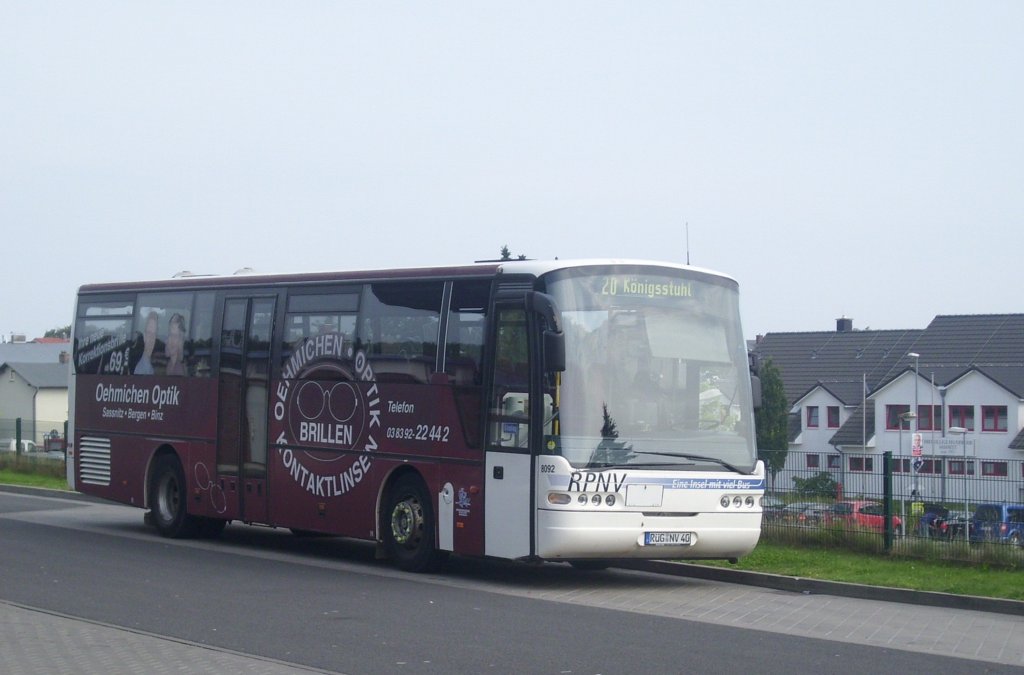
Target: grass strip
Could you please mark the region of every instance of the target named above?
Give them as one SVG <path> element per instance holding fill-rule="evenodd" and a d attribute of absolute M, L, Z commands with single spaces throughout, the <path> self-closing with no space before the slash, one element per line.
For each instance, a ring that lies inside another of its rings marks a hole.
<path fill-rule="evenodd" d="M 761 542 L 752 554 L 742 559 L 735 565 L 723 562 L 707 562 L 711 565 L 804 578 L 856 583 L 876 586 L 1018 600 L 1024 600 L 1024 569 L 1017 567 L 959 563 L 950 561 L 919 559 L 853 552 L 836 549 L 775 544 Z"/>

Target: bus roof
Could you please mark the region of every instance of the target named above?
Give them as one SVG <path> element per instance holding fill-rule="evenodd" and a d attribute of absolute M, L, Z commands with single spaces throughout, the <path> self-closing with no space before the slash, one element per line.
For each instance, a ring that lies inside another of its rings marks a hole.
<path fill-rule="evenodd" d="M 79 294 L 124 291 L 262 286 L 273 284 L 293 284 L 374 281 L 394 279 L 427 279 L 437 277 L 491 277 L 506 274 L 520 274 L 538 277 L 559 270 L 598 266 L 647 266 L 689 271 L 735 281 L 732 277 L 706 269 L 672 262 L 629 259 L 595 258 L 593 259 L 484 261 L 471 264 L 429 267 L 417 267 L 365 270 L 280 273 L 258 273 L 247 269 L 228 275 L 180 273 L 171 278 L 140 281 L 85 284 L 79 288 Z"/>

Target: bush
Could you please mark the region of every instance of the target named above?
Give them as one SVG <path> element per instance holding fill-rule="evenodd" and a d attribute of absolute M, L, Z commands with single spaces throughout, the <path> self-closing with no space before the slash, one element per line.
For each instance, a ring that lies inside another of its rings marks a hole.
<path fill-rule="evenodd" d="M 823 471 L 809 478 L 794 477 L 793 482 L 796 487 L 796 492 L 802 496 L 809 497 L 823 497 L 834 498 L 838 491 L 838 482 L 827 472 Z"/>

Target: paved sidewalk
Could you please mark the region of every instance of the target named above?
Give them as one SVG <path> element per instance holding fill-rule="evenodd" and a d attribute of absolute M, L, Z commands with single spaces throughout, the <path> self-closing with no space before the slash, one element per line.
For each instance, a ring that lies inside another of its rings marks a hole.
<path fill-rule="evenodd" d="M 65 674 L 69 675 L 176 674 L 238 673 L 249 675 L 282 675 L 320 673 L 324 671 L 236 653 L 221 649 L 114 627 L 23 607 L 0 600 L 0 672 L 6 675 Z"/>

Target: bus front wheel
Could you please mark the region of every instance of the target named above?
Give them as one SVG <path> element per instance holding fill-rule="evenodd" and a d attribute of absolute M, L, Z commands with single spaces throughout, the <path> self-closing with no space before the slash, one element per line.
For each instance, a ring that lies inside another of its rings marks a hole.
<path fill-rule="evenodd" d="M 189 538 L 198 535 L 201 521 L 187 513 L 187 490 L 184 474 L 177 458 L 167 454 L 157 460 L 150 492 L 150 505 L 152 520 L 158 531 L 162 536 L 173 538 Z"/>
<path fill-rule="evenodd" d="M 426 489 L 417 477 L 409 475 L 399 479 L 389 492 L 383 527 L 383 538 L 388 555 L 400 569 L 412 572 L 430 571 L 439 564 L 443 557 L 434 544 L 434 524 L 433 513 Z"/>

